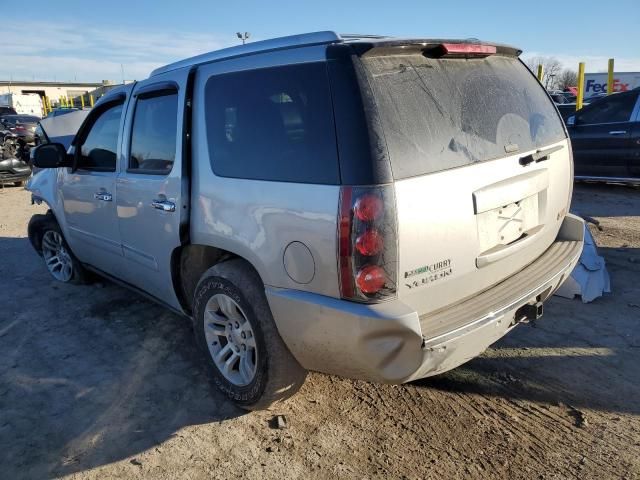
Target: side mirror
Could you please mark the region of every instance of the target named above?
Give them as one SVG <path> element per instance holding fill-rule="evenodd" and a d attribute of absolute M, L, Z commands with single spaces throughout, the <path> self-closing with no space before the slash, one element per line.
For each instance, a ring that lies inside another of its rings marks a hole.
<path fill-rule="evenodd" d="M 576 119 L 575 115 L 571 115 L 573 116 L 568 117 L 566 122 L 567 126 L 575 126 L 576 124 Z"/>
<path fill-rule="evenodd" d="M 63 145 L 58 143 L 50 143 L 46 144 L 43 144 L 31 149 L 30 156 L 32 164 L 36 167 L 41 168 L 47 168 L 70 167 L 72 164 Z"/>

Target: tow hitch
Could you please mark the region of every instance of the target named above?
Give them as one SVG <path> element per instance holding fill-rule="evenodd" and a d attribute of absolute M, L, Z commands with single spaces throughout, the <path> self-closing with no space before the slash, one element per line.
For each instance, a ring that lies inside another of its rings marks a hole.
<path fill-rule="evenodd" d="M 531 321 L 539 319 L 543 314 L 543 303 L 539 301 L 533 304 L 527 304 L 519 308 L 516 312 L 514 320 L 516 324 L 520 322 L 527 323 Z"/>

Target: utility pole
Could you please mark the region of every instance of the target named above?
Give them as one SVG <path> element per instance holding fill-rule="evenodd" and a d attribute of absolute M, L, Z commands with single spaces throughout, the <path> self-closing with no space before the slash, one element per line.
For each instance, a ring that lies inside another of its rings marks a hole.
<path fill-rule="evenodd" d="M 243 45 L 244 45 L 250 36 L 250 33 L 248 32 L 240 33 L 242 32 L 237 32 L 237 37 L 241 40 Z"/>

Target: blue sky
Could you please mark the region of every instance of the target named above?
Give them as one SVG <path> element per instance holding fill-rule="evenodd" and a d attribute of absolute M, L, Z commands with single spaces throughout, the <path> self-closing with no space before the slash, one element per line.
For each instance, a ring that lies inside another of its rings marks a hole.
<path fill-rule="evenodd" d="M 640 0 L 563 2 L 542 0 L 528 1 L 388 1 L 384 2 L 366 1 L 261 1 L 245 0 L 238 2 L 167 0 L 144 2 L 109 0 L 105 2 L 30 0 L 28 11 L 7 0 L 0 0 L 2 16 L 2 39 L 0 43 L 0 79 L 77 81 L 122 80 L 121 64 L 127 79 L 142 79 L 155 67 L 172 61 L 237 43 L 236 31 L 249 31 L 253 40 L 317 30 L 427 37 L 473 37 L 516 45 L 525 51 L 524 56 L 554 56 L 568 67 L 575 67 L 580 59 L 587 62 L 587 72 L 604 71 L 607 58 L 616 58 L 616 71 L 640 71 Z"/>

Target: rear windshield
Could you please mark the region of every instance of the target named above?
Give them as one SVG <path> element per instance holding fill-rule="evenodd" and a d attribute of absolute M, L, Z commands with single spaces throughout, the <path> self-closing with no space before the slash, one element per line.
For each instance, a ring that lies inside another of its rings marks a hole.
<path fill-rule="evenodd" d="M 399 179 L 431 173 L 497 158 L 541 147 L 565 138 L 564 128 L 553 104 L 535 78 L 517 58 L 497 55 L 479 59 L 435 59 L 416 54 L 410 55 L 362 57 L 362 61 L 368 71 L 390 158 L 394 178 Z"/>

